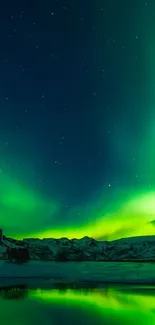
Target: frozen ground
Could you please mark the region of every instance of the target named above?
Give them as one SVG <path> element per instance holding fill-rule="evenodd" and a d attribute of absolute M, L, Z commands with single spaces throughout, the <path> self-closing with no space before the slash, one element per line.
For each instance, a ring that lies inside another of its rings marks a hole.
<path fill-rule="evenodd" d="M 155 284 L 155 263 L 151 263 L 121 262 L 49 262 L 33 261 L 26 264 L 20 265 L 6 263 L 5 261 L 0 261 L 0 287 L 8 283 L 14 279 L 16 281 L 18 277 L 22 282 L 24 278 L 31 279 L 48 279 L 52 282 L 73 283 L 79 282 L 118 283 L 122 283 L 127 284 L 131 283 L 135 284 Z"/>

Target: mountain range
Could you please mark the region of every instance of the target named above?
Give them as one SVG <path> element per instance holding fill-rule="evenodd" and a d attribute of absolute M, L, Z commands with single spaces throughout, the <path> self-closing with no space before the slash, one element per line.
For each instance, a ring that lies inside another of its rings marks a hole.
<path fill-rule="evenodd" d="M 21 240 L 17 240 L 8 238 L 3 235 L 0 239 L 0 259 L 7 259 L 7 248 L 26 248 L 29 252 L 30 260 L 57 261 L 136 261 L 155 261 L 155 236 L 147 236 L 127 238 L 123 238 L 118 240 L 112 241 L 98 241 L 94 239 L 89 237 L 85 237 L 80 239 L 76 239 L 60 238 L 61 239 L 47 238 L 42 239 L 34 238 L 30 238 Z"/>

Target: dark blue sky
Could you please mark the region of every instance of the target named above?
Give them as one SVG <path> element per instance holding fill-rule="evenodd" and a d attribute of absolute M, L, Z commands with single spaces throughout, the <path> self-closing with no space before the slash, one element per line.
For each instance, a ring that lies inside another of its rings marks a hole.
<path fill-rule="evenodd" d="M 104 199 L 109 198 L 121 188 L 129 189 L 148 184 L 150 181 L 138 179 L 141 141 L 147 120 L 146 107 L 149 101 L 148 96 L 148 85 L 149 81 L 145 45 L 149 31 L 149 22 L 152 16 L 153 1 L 131 0 L 121 1 L 107 0 L 91 1 L 85 0 L 73 1 L 12 1 L 6 0 L 0 11 L 0 38 L 1 42 L 0 63 L 0 153 L 1 171 L 44 196 L 51 197 L 60 203 L 61 209 L 57 216 L 60 223 L 66 218 L 76 220 L 77 216 L 67 217 L 65 207 L 75 209 L 79 206 L 88 206 L 99 200 L 104 187 Z M 138 163 L 135 167 L 135 159 Z"/>

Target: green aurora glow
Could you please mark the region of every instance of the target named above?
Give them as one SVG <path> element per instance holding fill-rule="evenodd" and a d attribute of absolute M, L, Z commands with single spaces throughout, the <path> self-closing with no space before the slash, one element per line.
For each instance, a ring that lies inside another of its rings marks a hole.
<path fill-rule="evenodd" d="M 88 215 L 82 223 L 74 222 L 68 226 L 58 224 L 55 215 L 60 212 L 61 214 L 61 204 L 59 204 L 53 200 L 42 196 L 19 183 L 12 178 L 0 173 L 0 199 L 1 221 L 1 226 L 7 235 L 17 238 L 30 237 L 37 237 L 41 238 L 46 237 L 53 237 L 57 238 L 62 237 L 74 238 L 72 237 L 80 238 L 84 236 L 90 236 L 99 239 L 107 239 L 111 240 L 123 237 L 142 235 L 148 235 L 155 234 L 155 230 L 153 221 L 155 220 L 155 191 L 149 192 L 142 191 L 125 194 L 121 191 L 117 191 L 117 195 L 113 201 L 104 208 L 104 192 L 97 203 L 87 207 Z M 74 215 L 77 212 L 74 210 L 70 210 L 70 214 Z M 84 216 L 84 207 L 80 207 L 81 212 Z M 44 227 L 48 222 L 50 227 Z"/>

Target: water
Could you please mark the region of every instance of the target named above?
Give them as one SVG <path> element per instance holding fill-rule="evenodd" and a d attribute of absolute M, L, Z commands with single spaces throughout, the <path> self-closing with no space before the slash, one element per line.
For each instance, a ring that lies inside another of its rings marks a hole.
<path fill-rule="evenodd" d="M 83 286 L 83 288 L 63 288 L 63 287 L 48 289 L 31 289 L 23 288 L 2 290 L 0 294 L 0 316 L 1 324 L 18 325 L 63 325 L 89 325 L 106 325 L 117 324 L 121 325 L 136 324 L 143 324 L 148 325 L 155 324 L 155 289 L 147 287 L 111 287 L 101 288 L 99 287 L 87 288 Z"/>

